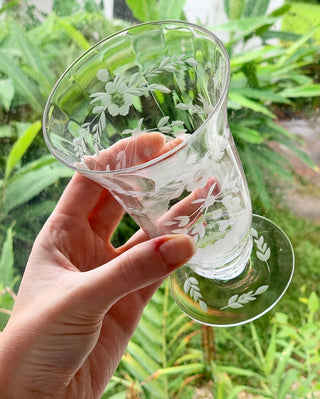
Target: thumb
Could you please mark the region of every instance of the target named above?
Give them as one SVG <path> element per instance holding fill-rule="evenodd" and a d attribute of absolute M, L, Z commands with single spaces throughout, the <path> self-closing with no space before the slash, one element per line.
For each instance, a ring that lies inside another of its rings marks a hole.
<path fill-rule="evenodd" d="M 188 261 L 195 254 L 195 245 L 193 239 L 186 235 L 170 235 L 160 237 L 138 244 L 106 264 L 83 274 L 86 274 L 88 300 L 92 299 L 95 305 L 95 309 L 102 307 L 104 309 L 108 308 L 114 304 L 120 298 L 134 291 L 141 289 L 154 283 L 167 276 L 174 270 Z"/>

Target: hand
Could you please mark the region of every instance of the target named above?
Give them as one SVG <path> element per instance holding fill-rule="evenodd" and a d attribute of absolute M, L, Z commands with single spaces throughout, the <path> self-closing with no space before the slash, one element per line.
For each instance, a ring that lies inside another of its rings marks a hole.
<path fill-rule="evenodd" d="M 28 262 L 12 315 L 4 331 L 0 336 L 0 397 L 4 399 L 31 399 L 41 398 L 94 399 L 100 397 L 116 368 L 141 316 L 144 307 L 165 278 L 174 270 L 186 262 L 195 253 L 192 239 L 182 235 L 160 237 L 150 240 L 140 231 L 123 246 L 117 249 L 111 245 L 110 239 L 123 214 L 123 210 L 109 192 L 77 173 L 68 186 L 54 211 L 37 238 Z"/>

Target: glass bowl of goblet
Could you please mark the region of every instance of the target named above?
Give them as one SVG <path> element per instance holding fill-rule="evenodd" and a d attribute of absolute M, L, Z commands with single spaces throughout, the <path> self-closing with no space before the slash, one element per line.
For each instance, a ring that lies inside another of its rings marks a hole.
<path fill-rule="evenodd" d="M 191 261 L 170 275 L 171 294 L 181 310 L 193 319 L 205 324 L 217 326 L 233 326 L 253 320 L 269 311 L 281 299 L 289 284 L 294 270 L 294 256 L 291 244 L 284 232 L 270 220 L 253 214 L 248 186 L 228 122 L 227 106 L 230 66 L 227 51 L 219 39 L 209 30 L 188 22 L 167 20 L 146 23 L 131 27 L 102 40 L 78 58 L 64 73 L 55 86 L 48 100 L 44 115 L 44 135 L 48 148 L 59 161 L 109 190 L 126 211 L 151 238 L 166 234 L 188 234 L 196 241 L 197 251 Z"/>

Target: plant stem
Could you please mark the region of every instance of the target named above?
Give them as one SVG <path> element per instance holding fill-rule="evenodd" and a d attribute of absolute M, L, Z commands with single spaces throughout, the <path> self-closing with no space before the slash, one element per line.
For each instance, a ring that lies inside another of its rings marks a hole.
<path fill-rule="evenodd" d="M 164 294 L 163 309 L 162 330 L 162 367 L 163 369 L 167 368 L 167 345 L 166 338 L 167 326 L 168 304 L 169 290 L 169 286 L 168 281 L 165 281 L 164 286 L 165 291 Z M 163 399 L 169 399 L 168 384 L 168 377 L 164 375 L 164 385 L 166 394 L 166 398 Z"/>

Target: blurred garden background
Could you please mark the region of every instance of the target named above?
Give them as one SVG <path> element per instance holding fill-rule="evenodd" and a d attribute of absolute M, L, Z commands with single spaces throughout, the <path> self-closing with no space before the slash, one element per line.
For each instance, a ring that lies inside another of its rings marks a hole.
<path fill-rule="evenodd" d="M 171 299 L 168 284 L 164 283 L 149 304 L 121 362 L 103 397 L 110 399 L 180 399 L 276 398 L 281 399 L 320 398 L 320 101 L 320 1 L 244 0 L 59 0 L 43 1 L 1 0 L 0 5 L 0 330 L 4 328 L 9 317 L 34 238 L 52 210 L 72 173 L 49 154 L 42 137 L 41 122 L 44 105 L 56 80 L 75 59 L 97 41 L 132 24 L 159 19 L 180 19 L 199 23 L 216 33 L 225 44 L 231 58 L 231 79 L 228 108 L 230 126 L 245 170 L 251 193 L 254 212 L 270 218 L 286 231 L 293 245 L 296 257 L 296 268 L 292 283 L 283 299 L 272 311 L 253 323 L 233 328 L 214 328 L 197 324 L 183 315 Z M 121 244 L 138 228 L 129 217 L 125 217 L 113 238 L 115 244 Z"/>

